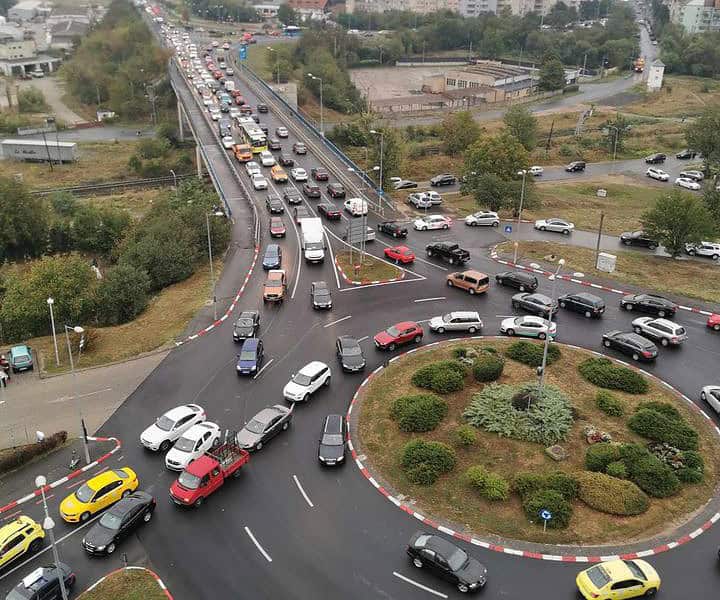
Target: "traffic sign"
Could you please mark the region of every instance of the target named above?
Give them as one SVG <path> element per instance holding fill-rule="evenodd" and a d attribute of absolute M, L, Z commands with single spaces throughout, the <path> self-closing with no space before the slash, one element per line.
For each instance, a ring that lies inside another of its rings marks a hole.
<path fill-rule="evenodd" d="M 239 59 L 243 61 L 247 59 L 247 46 L 243 45 L 242 44 L 239 48 Z"/>
<path fill-rule="evenodd" d="M 546 521 L 552 519 L 552 513 L 546 509 L 542 509 L 539 514 L 542 519 Z"/>
<path fill-rule="evenodd" d="M 512 231 L 512 225 L 506 225 L 504 228 L 504 232 L 507 233 L 511 233 Z"/>

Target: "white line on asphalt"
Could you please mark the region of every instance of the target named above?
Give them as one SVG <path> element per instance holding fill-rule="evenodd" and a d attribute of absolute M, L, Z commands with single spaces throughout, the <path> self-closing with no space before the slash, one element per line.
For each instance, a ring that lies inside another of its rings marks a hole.
<path fill-rule="evenodd" d="M 297 287 L 299 282 L 302 262 L 302 244 L 299 232 L 297 227 L 295 223 L 295 220 L 292 216 L 290 220 L 296 236 L 298 243 L 298 252 L 297 257 L 298 257 L 296 274 L 295 283 L 291 295 L 291 299 L 293 299 L 295 295 Z M 278 197 L 282 197 L 277 190 L 273 188 L 278 196 Z M 289 214 L 289 209 L 285 212 Z"/>
<path fill-rule="evenodd" d="M 64 402 L 70 400 L 78 399 L 91 396 L 112 390 L 112 388 L 103 388 L 103 389 L 74 396 L 62 396 L 58 398 L 53 400 L 49 400 L 48 403 L 57 403 Z"/>
<path fill-rule="evenodd" d="M 322 327 L 327 328 L 337 324 L 348 319 L 352 318 L 352 315 L 348 315 L 346 316 L 331 322 L 324 325 Z"/>
<path fill-rule="evenodd" d="M 443 598 L 449 598 L 446 594 L 439 592 L 421 584 L 397 572 L 393 571 L 393 575 L 406 582 L 416 587 L 434 595 Z"/>
<path fill-rule="evenodd" d="M 268 562 L 272 562 L 272 558 L 270 556 L 259 543 L 255 537 L 250 529 L 246 526 L 244 526 L 245 531 L 261 553 Z"/>
<path fill-rule="evenodd" d="M 40 555 L 49 550 L 53 547 L 51 545 L 47 545 L 42 549 L 35 553 L 31 557 L 19 564 L 9 571 L 0 575 L 0 580 L 4 579 L 19 569 L 20 569 Z M 58 545 L 69 537 L 75 534 L 95 521 L 99 519 L 102 515 L 101 513 L 73 530 L 64 536 L 56 540 L 56 545 Z"/>
<path fill-rule="evenodd" d="M 305 491 L 296 475 L 292 475 L 296 485 L 307 503 L 311 508 L 314 508 L 314 505 L 310 499 Z"/>
<path fill-rule="evenodd" d="M 430 298 L 416 299 L 412 302 L 417 303 L 445 300 L 447 298 L 443 297 L 432 297 Z"/>
<path fill-rule="evenodd" d="M 368 336 L 363 336 L 357 340 L 359 344 L 360 343 L 368 339 L 370 337 Z"/>
<path fill-rule="evenodd" d="M 272 358 L 257 372 L 253 378 L 253 380 L 258 378 L 263 371 L 274 361 L 274 358 Z"/>
<path fill-rule="evenodd" d="M 413 279 L 403 279 L 395 281 L 382 282 L 374 284 L 364 284 L 340 289 L 339 292 L 349 292 L 363 290 L 363 289 L 381 286 L 401 284 L 406 284 L 418 282 L 426 280 L 426 277 L 420 276 L 419 278 Z"/>

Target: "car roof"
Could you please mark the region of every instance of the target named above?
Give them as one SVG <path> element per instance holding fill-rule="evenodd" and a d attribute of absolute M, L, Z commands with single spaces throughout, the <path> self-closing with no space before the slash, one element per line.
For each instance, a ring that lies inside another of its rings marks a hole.
<path fill-rule="evenodd" d="M 411 321 L 402 321 L 404 322 L 399 322 L 395 324 L 394 323 L 394 327 L 401 329 L 404 328 L 414 327 L 418 327 L 418 323 Z"/>
<path fill-rule="evenodd" d="M 312 375 L 328 367 L 325 363 L 318 361 L 311 361 L 311 362 L 302 367 L 299 372 L 300 372 L 306 375 Z"/>
<path fill-rule="evenodd" d="M 110 469 L 92 478 L 86 482 L 86 485 L 95 491 L 108 484 L 119 479 L 119 477 L 114 470 Z"/>
<path fill-rule="evenodd" d="M 483 273 L 476 270 L 467 270 L 460 273 L 463 275 L 470 276 L 472 277 L 479 278 L 487 277 L 487 275 Z"/>
<path fill-rule="evenodd" d="M 23 344 L 24 345 L 18 345 L 11 347 L 10 352 L 13 354 L 30 354 L 30 352 L 28 346 Z"/>
<path fill-rule="evenodd" d="M 187 415 L 187 414 L 199 412 L 193 408 L 193 405 L 180 405 L 182 406 L 175 407 L 165 412 L 165 416 L 175 421 Z"/>
<path fill-rule="evenodd" d="M 36 524 L 34 520 L 25 515 L 21 515 L 16 519 L 0 528 L 0 545 L 9 537 L 14 534 L 30 525 Z"/>
<path fill-rule="evenodd" d="M 312 284 L 316 290 L 319 290 L 328 289 L 328 284 L 324 281 L 314 281 L 316 282 L 312 282 Z"/>
<path fill-rule="evenodd" d="M 261 409 L 253 418 L 253 420 L 256 420 L 262 423 L 267 423 L 276 416 L 282 412 L 273 406 Z"/>
<path fill-rule="evenodd" d="M 532 274 L 521 271 L 508 271 L 503 273 L 503 275 L 508 276 L 518 277 L 523 279 L 532 280 L 538 279 Z"/>
<path fill-rule="evenodd" d="M 475 318 L 479 319 L 479 313 L 475 311 L 454 311 L 449 314 L 454 317 Z"/>
<path fill-rule="evenodd" d="M 208 421 L 203 421 L 205 422 L 198 423 L 194 425 L 185 432 L 183 433 L 183 437 L 190 439 L 197 440 L 204 434 L 208 431 L 216 430 L 217 426 L 216 424 Z"/>
<path fill-rule="evenodd" d="M 651 322 L 665 325 L 673 329 L 682 328 L 683 326 L 667 319 L 661 318 L 649 318 L 651 319 L 647 322 Z"/>
<path fill-rule="evenodd" d="M 132 507 L 149 502 L 152 496 L 142 491 L 138 491 L 122 499 L 110 508 L 107 512 L 116 515 L 121 516 L 127 514 Z"/>
<path fill-rule="evenodd" d="M 259 338 L 247 338 L 243 343 L 242 347 L 242 351 L 252 351 L 256 350 L 259 342 Z"/>
<path fill-rule="evenodd" d="M 446 559 L 458 548 L 458 547 L 443 538 L 442 537 L 430 534 L 424 547 L 436 552 Z"/>
<path fill-rule="evenodd" d="M 583 299 L 594 303 L 603 302 L 605 301 L 602 298 L 586 292 L 580 292 L 568 295 L 571 297 Z"/>
<path fill-rule="evenodd" d="M 324 432 L 332 434 L 333 433 L 341 433 L 343 429 L 342 423 L 343 419 L 342 415 L 336 414 L 331 414 L 326 417 L 324 425 Z"/>
<path fill-rule="evenodd" d="M 543 301 L 543 302 L 547 301 L 547 303 L 551 303 L 551 298 L 541 293 L 536 292 L 534 293 L 528 294 L 524 297 L 527 298 L 536 298 Z"/>
<path fill-rule="evenodd" d="M 545 324 L 547 321 L 543 318 L 538 316 L 530 315 L 524 315 L 519 317 L 523 322 L 532 322 L 536 323 Z"/>
<path fill-rule="evenodd" d="M 338 340 L 343 346 L 355 346 L 359 345 L 359 343 L 356 338 L 355 338 L 351 336 L 340 336 L 339 335 Z"/>

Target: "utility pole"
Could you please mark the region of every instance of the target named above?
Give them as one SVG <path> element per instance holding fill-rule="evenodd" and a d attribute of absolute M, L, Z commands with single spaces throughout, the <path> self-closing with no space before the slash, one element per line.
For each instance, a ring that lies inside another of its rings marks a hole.
<path fill-rule="evenodd" d="M 597 268 L 598 259 L 600 250 L 601 240 L 604 218 L 604 213 L 605 212 L 601 211 L 597 239 L 596 243 L 595 262 L 595 268 Z"/>

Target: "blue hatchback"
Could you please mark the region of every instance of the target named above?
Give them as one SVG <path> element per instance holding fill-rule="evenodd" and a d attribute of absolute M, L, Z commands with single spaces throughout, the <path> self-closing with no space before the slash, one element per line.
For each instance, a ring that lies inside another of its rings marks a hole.
<path fill-rule="evenodd" d="M 263 344 L 261 340 L 257 338 L 247 338 L 243 343 L 241 351 L 238 357 L 236 368 L 237 375 L 251 375 L 257 373 L 261 367 L 263 360 Z"/>
<path fill-rule="evenodd" d="M 8 355 L 8 360 L 14 373 L 26 370 L 33 370 L 33 360 L 31 351 L 29 347 L 25 345 L 18 345 L 11 348 Z"/>
<path fill-rule="evenodd" d="M 282 260 L 282 252 L 280 246 L 276 244 L 269 244 L 266 248 L 263 260 L 263 269 L 266 270 L 277 269 L 281 268 Z"/>

